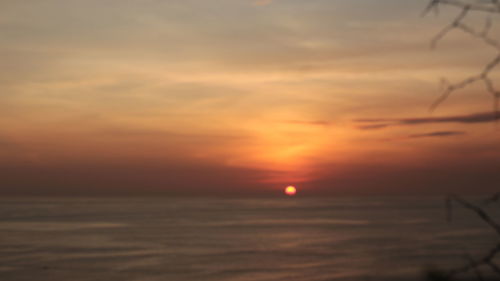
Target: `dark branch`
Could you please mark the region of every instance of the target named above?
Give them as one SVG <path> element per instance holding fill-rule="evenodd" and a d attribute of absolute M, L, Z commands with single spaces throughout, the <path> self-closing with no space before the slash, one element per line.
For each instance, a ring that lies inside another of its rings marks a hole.
<path fill-rule="evenodd" d="M 485 266 L 491 269 L 495 273 L 500 276 L 500 268 L 494 263 L 494 259 L 500 252 L 500 241 L 480 259 L 474 259 L 469 255 L 467 254 L 468 264 L 450 271 L 446 276 L 450 279 L 458 275 L 472 271 L 475 273 L 478 280 L 484 280 L 480 271 L 479 268 Z M 490 215 L 482 208 L 467 201 L 456 195 L 451 195 L 446 199 L 447 215 L 448 222 L 452 220 L 452 212 L 453 202 L 457 202 L 463 207 L 472 211 L 477 214 L 480 218 L 496 231 L 496 232 L 500 237 L 500 225 L 492 219 Z M 486 204 L 497 201 L 500 197 L 500 192 L 489 198 L 483 201 Z"/>
<path fill-rule="evenodd" d="M 479 11 L 497 15 L 500 14 L 500 4 L 498 0 L 482 1 L 435 0 L 431 0 L 424 11 L 424 15 L 430 11 L 438 9 L 442 5 L 446 5 L 460 8 L 460 12 L 450 24 L 437 33 L 431 41 L 431 48 L 435 48 L 442 39 L 450 32 L 454 30 L 458 30 L 467 34 L 493 48 L 497 51 L 496 56 L 477 74 L 464 79 L 456 83 L 447 83 L 440 97 L 431 105 L 430 110 L 433 111 L 453 93 L 458 90 L 465 88 L 477 82 L 483 82 L 487 92 L 491 94 L 493 98 L 493 111 L 499 116 L 499 108 L 500 91 L 496 89 L 490 77 L 491 72 L 500 64 L 500 43 L 489 35 L 492 26 L 492 22 L 490 18 L 486 19 L 483 29 L 479 31 L 466 24 L 464 21 L 471 11 Z"/>

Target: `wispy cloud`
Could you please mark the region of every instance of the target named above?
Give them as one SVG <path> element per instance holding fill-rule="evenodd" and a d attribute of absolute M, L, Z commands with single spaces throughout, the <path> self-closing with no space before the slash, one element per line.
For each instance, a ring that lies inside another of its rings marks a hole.
<path fill-rule="evenodd" d="M 433 132 L 429 132 L 414 134 L 406 135 L 388 138 L 382 139 L 380 140 L 386 142 L 399 141 L 403 141 L 415 139 L 430 138 L 443 138 L 456 137 L 463 136 L 467 134 L 465 131 L 431 131 Z"/>
<path fill-rule="evenodd" d="M 113 129 L 106 129 L 99 132 L 102 135 L 104 135 L 121 138 L 127 137 L 148 138 L 152 137 L 156 138 L 163 137 L 173 139 L 180 139 L 204 141 L 214 140 L 218 141 L 227 140 L 243 140 L 248 138 L 248 136 L 240 135 L 229 135 L 204 133 L 200 132 L 191 134 L 172 131 L 159 130 L 151 129 L 129 128 L 115 128 Z M 0 140 L 0 146 L 2 143 L 0 138 Z"/>
<path fill-rule="evenodd" d="M 375 124 L 373 125 L 365 125 L 357 126 L 358 129 L 363 130 L 367 130 L 382 129 L 392 125 L 388 124 Z"/>
<path fill-rule="evenodd" d="M 365 123 L 365 125 L 356 126 L 358 129 L 365 130 L 380 129 L 392 126 L 417 125 L 423 124 L 442 123 L 458 123 L 467 124 L 480 123 L 493 122 L 500 119 L 500 116 L 494 112 L 485 112 L 481 113 L 477 113 L 468 115 L 462 115 L 443 117 L 434 117 L 412 118 L 389 118 L 357 119 L 353 121 L 360 123 Z"/>
<path fill-rule="evenodd" d="M 467 133 L 463 131 L 436 131 L 434 132 L 418 134 L 413 134 L 408 136 L 408 138 L 417 138 L 436 137 L 444 137 L 459 136 L 464 135 Z"/>
<path fill-rule="evenodd" d="M 307 121 L 299 120 L 285 120 L 284 123 L 296 125 L 313 126 L 318 126 L 327 127 L 331 125 L 331 122 L 322 120 Z"/>

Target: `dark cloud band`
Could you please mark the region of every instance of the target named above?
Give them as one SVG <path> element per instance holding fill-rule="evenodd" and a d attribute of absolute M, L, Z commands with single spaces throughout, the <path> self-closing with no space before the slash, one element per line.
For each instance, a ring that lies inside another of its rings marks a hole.
<path fill-rule="evenodd" d="M 358 119 L 354 120 L 355 122 L 360 123 L 364 123 L 364 125 L 357 126 L 357 128 L 363 130 L 367 130 L 380 129 L 392 126 L 411 125 L 429 124 L 438 123 L 459 123 L 466 124 L 483 123 L 492 122 L 500 120 L 500 114 L 493 112 L 485 112 L 468 115 L 462 115 L 443 117 L 435 117 L 413 118 L 388 118 Z"/>

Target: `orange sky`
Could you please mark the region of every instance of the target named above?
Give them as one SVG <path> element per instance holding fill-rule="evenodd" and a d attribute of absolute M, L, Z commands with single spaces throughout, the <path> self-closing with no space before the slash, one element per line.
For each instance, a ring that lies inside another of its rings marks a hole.
<path fill-rule="evenodd" d="M 231 195 L 255 195 L 278 194 L 286 185 L 295 184 L 304 195 L 343 194 L 417 194 L 459 192 L 491 192 L 500 178 L 500 136 L 498 128 L 490 117 L 492 100 L 479 84 L 456 93 L 432 114 L 428 108 L 439 95 L 438 81 L 443 76 L 455 81 L 476 73 L 495 52 L 456 32 L 445 38 L 437 50 L 429 50 L 429 40 L 456 12 L 451 8 L 438 16 L 420 17 L 425 1 L 278 0 L 272 1 L 232 0 L 133 1 L 129 0 L 49 0 L 45 1 L 0 1 L 0 151 L 0 195 L 121 195 L 132 194 Z M 471 25 L 479 22 L 471 16 Z"/>

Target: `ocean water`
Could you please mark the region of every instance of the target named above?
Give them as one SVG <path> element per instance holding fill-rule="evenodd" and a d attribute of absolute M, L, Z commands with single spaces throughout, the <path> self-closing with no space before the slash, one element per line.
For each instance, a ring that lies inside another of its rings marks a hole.
<path fill-rule="evenodd" d="M 0 280 L 73 281 L 105 280 L 110 281 L 185 281 L 189 280 L 246 281 L 339 281 L 354 280 L 358 281 L 421 280 L 422 272 L 430 267 L 449 268 L 465 264 L 464 254 L 481 255 L 498 241 L 498 236 L 471 212 L 456 207 L 452 224 L 445 222 L 444 198 L 334 198 L 320 199 L 295 197 L 263 199 L 189 199 L 151 198 L 129 199 L 0 199 Z"/>

